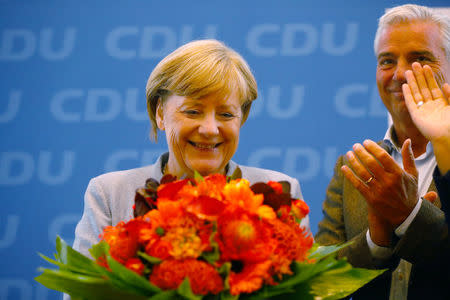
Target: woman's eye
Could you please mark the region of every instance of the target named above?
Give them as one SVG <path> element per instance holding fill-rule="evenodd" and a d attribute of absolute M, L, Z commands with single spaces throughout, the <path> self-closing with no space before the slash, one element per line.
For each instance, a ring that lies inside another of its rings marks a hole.
<path fill-rule="evenodd" d="M 235 116 L 231 113 L 225 112 L 226 113 L 221 113 L 220 115 L 225 118 L 232 118 Z"/>
<path fill-rule="evenodd" d="M 200 112 L 196 110 L 185 110 L 184 113 L 188 115 L 193 116 L 198 115 Z"/>

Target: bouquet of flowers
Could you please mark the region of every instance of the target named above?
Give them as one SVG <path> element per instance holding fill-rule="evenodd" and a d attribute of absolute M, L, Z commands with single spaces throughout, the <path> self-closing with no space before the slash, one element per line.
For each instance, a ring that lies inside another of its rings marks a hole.
<path fill-rule="evenodd" d="M 346 245 L 322 247 L 313 244 L 313 238 L 300 226 L 300 222 L 309 212 L 307 205 L 301 199 L 291 199 L 288 182 L 257 183 L 251 186 L 247 180 L 229 178 L 216 174 L 204 177 L 196 174 L 195 178 L 179 180 L 169 175 L 164 176 L 160 183 L 152 179 L 147 180 L 145 188 L 138 189 L 135 199 L 134 218 L 129 221 L 106 227 L 101 235 L 101 242 L 91 247 L 92 260 L 74 250 L 58 237 L 57 242 L 57 253 L 54 260 L 42 255 L 50 263 L 57 265 L 59 269 L 40 269 L 43 273 L 35 279 L 47 287 L 70 294 L 74 299 L 263 299 L 279 297 L 301 299 L 338 299 L 348 295 L 384 271 L 352 268 L 345 260 L 337 260 L 333 254 Z"/>

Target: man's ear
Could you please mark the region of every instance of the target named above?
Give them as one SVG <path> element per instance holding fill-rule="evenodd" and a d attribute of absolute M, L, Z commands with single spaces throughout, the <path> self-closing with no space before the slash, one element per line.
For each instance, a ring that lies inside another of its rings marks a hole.
<path fill-rule="evenodd" d="M 160 97 L 158 100 L 156 111 L 156 121 L 157 125 L 160 130 L 165 130 L 164 123 L 163 105 Z"/>

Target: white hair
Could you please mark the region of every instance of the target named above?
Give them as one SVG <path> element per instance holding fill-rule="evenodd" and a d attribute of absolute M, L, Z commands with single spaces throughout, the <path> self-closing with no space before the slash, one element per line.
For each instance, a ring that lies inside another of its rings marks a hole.
<path fill-rule="evenodd" d="M 387 10 L 386 12 L 379 20 L 378 26 L 374 41 L 374 50 L 377 55 L 378 44 L 382 33 L 387 27 L 404 22 L 419 21 L 429 21 L 439 26 L 441 32 L 442 42 L 447 59 L 450 59 L 450 16 L 440 13 L 435 10 L 428 7 L 411 4 L 405 4 L 407 5 L 398 6 Z"/>

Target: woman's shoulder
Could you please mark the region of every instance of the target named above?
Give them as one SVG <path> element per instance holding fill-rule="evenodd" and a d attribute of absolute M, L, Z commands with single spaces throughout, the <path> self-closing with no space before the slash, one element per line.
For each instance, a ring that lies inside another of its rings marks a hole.
<path fill-rule="evenodd" d="M 152 177 L 152 172 L 154 168 L 154 164 L 142 167 L 125 170 L 115 171 L 105 173 L 100 175 L 93 178 L 93 180 L 101 182 L 109 182 L 109 183 L 129 181 L 135 181 L 144 178 L 144 182 L 142 184 L 144 185 L 146 179 Z"/>
<path fill-rule="evenodd" d="M 281 181 L 298 182 L 295 178 L 281 172 L 273 170 L 254 167 L 241 165 L 237 166 L 242 170 L 242 177 L 248 180 L 252 183 L 258 182 L 277 181 Z"/>
<path fill-rule="evenodd" d="M 146 179 L 153 178 L 158 181 L 162 178 L 161 167 L 161 157 L 153 164 L 137 168 L 130 169 L 110 172 L 105 173 L 95 177 L 91 179 L 91 184 L 97 184 L 104 185 L 121 187 L 126 186 L 140 187 L 145 186 Z"/>

